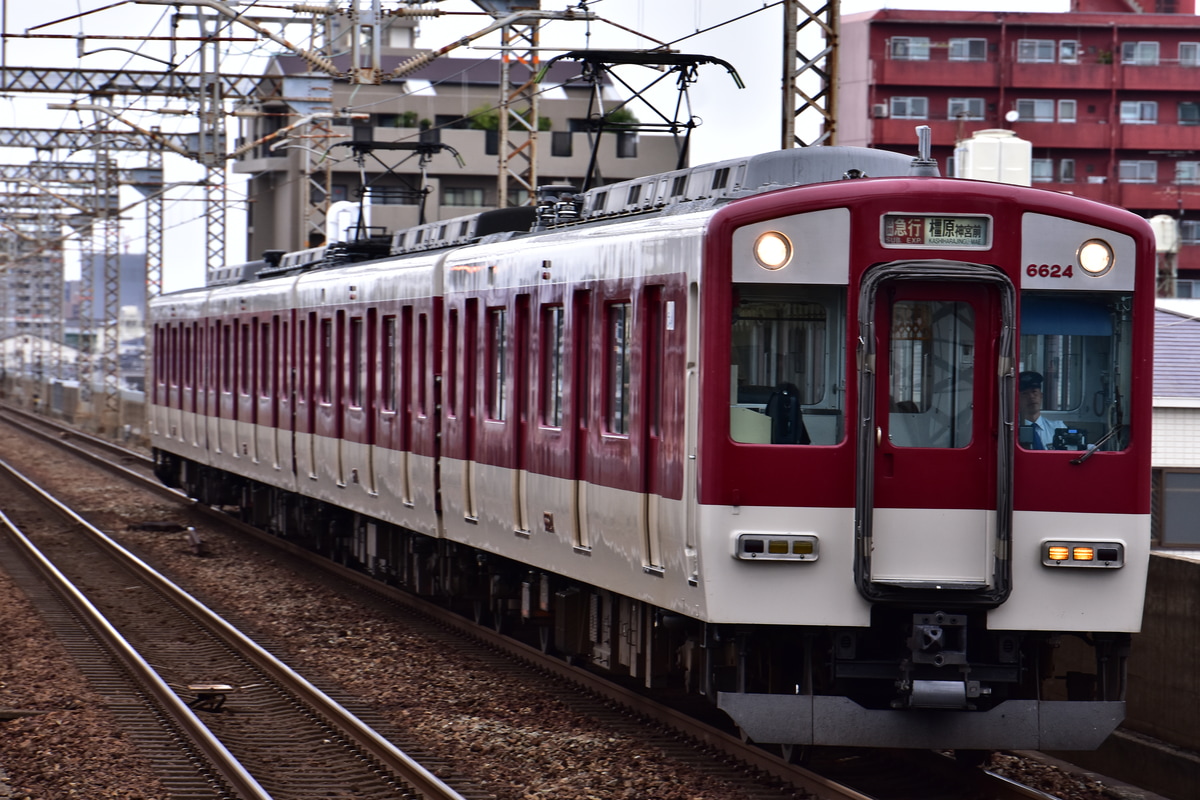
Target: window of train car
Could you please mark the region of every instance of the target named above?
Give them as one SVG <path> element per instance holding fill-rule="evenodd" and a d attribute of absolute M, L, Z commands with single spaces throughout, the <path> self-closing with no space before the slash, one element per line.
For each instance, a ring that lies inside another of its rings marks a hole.
<path fill-rule="evenodd" d="M 1018 408 L 1022 418 L 1017 441 L 1024 449 L 1069 450 L 1123 450 L 1129 442 L 1129 398 L 1131 355 L 1131 295 L 1116 293 L 1072 294 L 1027 291 L 1022 293 L 1019 349 Z"/>
<path fill-rule="evenodd" d="M 350 355 L 349 359 L 350 369 L 350 406 L 361 408 L 364 404 L 364 394 L 365 362 L 363 356 L 363 319 L 359 317 L 352 317 L 350 323 Z"/>
<path fill-rule="evenodd" d="M 489 308 L 488 313 L 487 329 L 488 339 L 489 371 L 487 387 L 487 401 L 488 419 L 503 422 L 506 418 L 506 371 L 507 357 L 506 308 Z"/>
<path fill-rule="evenodd" d="M 889 439 L 897 447 L 965 448 L 970 444 L 973 422 L 974 362 L 961 354 L 974 352 L 975 320 L 973 307 L 964 301 L 899 301 L 893 305 L 889 349 Z"/>
<path fill-rule="evenodd" d="M 845 291 L 843 287 L 766 284 L 738 284 L 732 323 L 730 436 L 735 442 L 762 444 L 837 444 L 844 435 L 843 411 L 844 381 L 841 334 L 844 329 Z"/>
<path fill-rule="evenodd" d="M 560 305 L 542 307 L 542 370 L 543 384 L 541 388 L 541 420 L 543 425 L 561 428 L 563 420 L 563 406 L 565 342 L 565 308 Z"/>
<path fill-rule="evenodd" d="M 607 308 L 607 383 L 605 416 L 606 432 L 623 435 L 629 434 L 630 397 L 632 304 L 628 302 L 610 303 Z"/>
<path fill-rule="evenodd" d="M 382 399 L 383 409 L 390 412 L 396 410 L 396 383 L 397 333 L 396 318 L 394 314 L 384 317 L 383 352 L 381 361 L 382 373 Z"/>

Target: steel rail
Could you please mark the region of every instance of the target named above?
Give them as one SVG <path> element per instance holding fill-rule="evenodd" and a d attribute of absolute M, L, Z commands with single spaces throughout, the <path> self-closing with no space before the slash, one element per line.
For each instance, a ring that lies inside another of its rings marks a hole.
<path fill-rule="evenodd" d="M 26 558 L 40 571 L 74 611 L 83 619 L 114 655 L 142 684 L 171 720 L 184 731 L 230 787 L 244 800 L 273 800 L 270 796 L 193 712 L 91 602 L 65 576 L 1 510 L 0 521 Z M 0 468 L 62 514 L 104 538 L 108 538 L 34 484 L 5 461 L 0 460 Z"/>
<path fill-rule="evenodd" d="M 433 800 L 465 800 L 460 794 L 357 717 L 195 598 L 46 492 L 1 459 L 0 467 L 62 516 L 86 529 L 91 537 L 162 593 L 198 617 L 228 644 L 246 657 L 259 669 L 292 692 L 326 724 L 352 740 L 381 765 L 423 797 Z M 22 548 L 37 555 L 30 556 L 69 594 L 72 604 L 80 607 L 122 654 L 129 653 L 131 667 L 140 678 L 145 678 L 155 695 L 171 713 L 181 715 L 180 723 L 205 749 L 205 753 L 246 800 L 272 800 L 192 712 L 77 589 L 47 560 L 40 554 L 29 540 L 0 511 L 0 518 L 11 532 L 22 540 Z M 114 465 L 140 481 L 147 479 L 118 465 Z"/>

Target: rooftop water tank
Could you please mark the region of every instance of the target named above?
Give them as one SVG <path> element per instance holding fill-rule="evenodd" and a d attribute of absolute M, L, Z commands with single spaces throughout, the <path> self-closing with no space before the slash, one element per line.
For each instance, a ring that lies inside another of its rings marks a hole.
<path fill-rule="evenodd" d="M 1006 183 L 1025 186 L 1031 186 L 1032 158 L 1032 146 L 1030 142 L 1015 135 L 1012 131 L 1004 129 L 987 129 L 976 131 L 971 138 L 959 143 L 955 149 L 955 177 Z"/>

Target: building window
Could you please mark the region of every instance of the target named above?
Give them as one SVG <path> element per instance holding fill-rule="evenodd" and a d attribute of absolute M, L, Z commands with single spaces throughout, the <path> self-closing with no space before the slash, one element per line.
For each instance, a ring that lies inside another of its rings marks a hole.
<path fill-rule="evenodd" d="M 1200 281 L 1184 280 L 1176 280 L 1176 297 L 1188 299 L 1200 297 Z"/>
<path fill-rule="evenodd" d="M 1200 162 L 1196 161 L 1181 161 L 1176 164 L 1175 182 L 1178 184 L 1195 184 L 1200 183 Z"/>
<path fill-rule="evenodd" d="M 1027 122 L 1053 122 L 1055 118 L 1055 101 L 1050 99 L 1018 99 L 1016 106 L 1020 121 Z"/>
<path fill-rule="evenodd" d="M 985 103 L 983 98 L 950 98 L 948 102 L 948 119 L 983 120 L 984 116 Z"/>
<path fill-rule="evenodd" d="M 484 205 L 484 190 L 480 188 L 460 187 L 445 187 L 443 191 L 442 204 L 446 206 L 461 206 L 480 207 Z"/>
<path fill-rule="evenodd" d="M 1059 182 L 1064 183 L 1071 183 L 1075 182 L 1075 159 L 1063 159 L 1060 161 L 1059 178 Z"/>
<path fill-rule="evenodd" d="M 1164 469 L 1158 471 L 1161 479 L 1155 483 L 1160 487 L 1158 540 L 1163 545 L 1192 546 L 1200 542 L 1200 529 L 1196 528 L 1194 522 L 1200 512 L 1200 471 Z"/>
<path fill-rule="evenodd" d="M 1037 183 L 1048 183 L 1053 182 L 1054 172 L 1052 159 L 1032 159 L 1031 164 L 1031 174 L 1032 182 Z"/>
<path fill-rule="evenodd" d="M 1061 40 L 1058 43 L 1059 59 L 1059 63 L 1070 64 L 1078 63 L 1079 57 L 1079 42 L 1075 40 Z"/>
<path fill-rule="evenodd" d="M 573 154 L 573 134 L 568 131 L 554 131 L 551 135 L 551 155 L 555 157 L 571 157 Z"/>
<path fill-rule="evenodd" d="M 1157 124 L 1157 102 L 1149 101 L 1121 101 L 1120 106 L 1120 121 L 1124 124 Z"/>
<path fill-rule="evenodd" d="M 1180 220 L 1180 234 L 1182 243 L 1187 244 L 1196 244 L 1200 243 L 1200 220 Z M 1200 297 L 1200 293 L 1193 296 Z"/>
<path fill-rule="evenodd" d="M 1178 55 L 1178 61 L 1181 66 L 1200 66 L 1200 43 L 1190 42 L 1184 42 L 1179 44 Z"/>
<path fill-rule="evenodd" d="M 890 42 L 890 53 L 892 59 L 901 60 L 929 60 L 930 41 L 928 37 L 893 37 Z"/>
<path fill-rule="evenodd" d="M 1192 102 L 1180 102 L 1178 108 L 1178 124 L 1181 125 L 1191 126 L 1200 125 L 1200 103 Z"/>
<path fill-rule="evenodd" d="M 617 133 L 616 146 L 616 154 L 617 158 L 637 158 L 638 154 L 638 133 L 630 131 L 621 131 Z"/>
<path fill-rule="evenodd" d="M 1055 40 L 1019 39 L 1017 47 L 1017 61 L 1023 63 L 1055 63 L 1057 44 Z"/>
<path fill-rule="evenodd" d="M 892 118 L 909 119 L 928 119 L 928 99 L 924 97 L 893 97 L 890 101 L 890 114 Z"/>
<path fill-rule="evenodd" d="M 1077 118 L 1077 104 L 1075 100 L 1069 99 L 1064 99 L 1057 102 L 1058 114 L 1058 121 L 1061 123 L 1075 123 Z"/>
<path fill-rule="evenodd" d="M 1121 45 L 1121 64 L 1132 65 L 1152 66 L 1159 64 L 1159 43 L 1152 41 L 1146 42 L 1126 42 Z"/>
<path fill-rule="evenodd" d="M 987 40 L 980 38 L 952 38 L 949 42 L 949 61 L 986 61 Z"/>
<path fill-rule="evenodd" d="M 1157 183 L 1157 162 L 1150 160 L 1123 160 L 1119 162 L 1118 179 L 1120 183 Z"/>

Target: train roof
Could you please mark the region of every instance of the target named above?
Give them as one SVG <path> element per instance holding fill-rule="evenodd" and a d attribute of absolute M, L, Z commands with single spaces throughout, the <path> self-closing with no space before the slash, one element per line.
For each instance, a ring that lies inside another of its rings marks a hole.
<path fill-rule="evenodd" d="M 354 242 L 339 242 L 295 252 L 268 251 L 260 261 L 228 267 L 213 276 L 208 286 L 224 285 L 412 253 L 504 240 L 540 231 L 637 215 L 683 213 L 703 210 L 740 198 L 784 188 L 856 178 L 908 176 L 915 160 L 912 156 L 876 149 L 853 147 L 824 146 L 783 150 L 725 160 L 609 184 L 581 192 L 572 186 L 540 186 L 538 206 L 498 209 L 422 224 L 387 236 L 373 235 Z"/>

